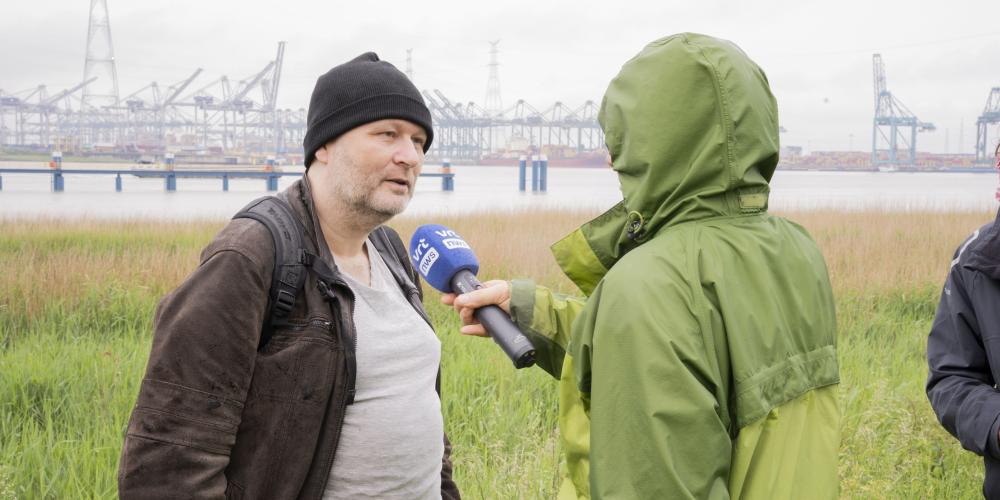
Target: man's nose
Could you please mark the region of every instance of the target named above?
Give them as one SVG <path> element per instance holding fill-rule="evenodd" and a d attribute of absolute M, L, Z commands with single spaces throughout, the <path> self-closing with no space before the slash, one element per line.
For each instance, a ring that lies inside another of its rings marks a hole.
<path fill-rule="evenodd" d="M 408 138 L 403 138 L 396 143 L 394 154 L 394 161 L 405 165 L 410 168 L 418 166 L 422 160 L 422 150 L 419 145 Z"/>

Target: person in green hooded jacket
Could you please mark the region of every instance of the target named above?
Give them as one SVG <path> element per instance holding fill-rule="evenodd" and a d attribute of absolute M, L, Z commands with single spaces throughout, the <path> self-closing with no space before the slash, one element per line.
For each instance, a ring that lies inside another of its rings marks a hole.
<path fill-rule="evenodd" d="M 838 494 L 837 460 L 839 443 L 838 369 L 834 304 L 826 266 L 816 244 L 801 226 L 767 213 L 770 180 L 779 159 L 778 112 L 764 72 L 733 43 L 688 32 L 653 41 L 627 63 L 609 85 L 599 114 L 613 168 L 619 175 L 623 201 L 552 246 L 557 263 L 587 297 L 579 298 L 557 294 L 528 280 L 490 281 L 482 291 L 442 298 L 461 312 L 464 334 L 484 335 L 471 310 L 490 303 L 502 306 L 537 347 L 537 364 L 560 381 L 560 427 L 566 467 L 559 498 L 647 499 L 674 498 L 835 498 Z"/>

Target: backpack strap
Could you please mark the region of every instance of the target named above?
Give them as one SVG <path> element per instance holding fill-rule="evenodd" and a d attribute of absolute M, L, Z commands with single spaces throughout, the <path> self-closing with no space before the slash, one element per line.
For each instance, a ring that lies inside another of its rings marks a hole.
<path fill-rule="evenodd" d="M 306 250 L 303 237 L 305 230 L 287 202 L 275 196 L 266 196 L 254 200 L 236 214 L 233 218 L 250 218 L 262 223 L 270 232 L 274 242 L 275 260 L 267 310 L 263 325 L 259 346 L 266 344 L 276 326 L 283 325 L 295 304 L 296 298 L 304 286 L 307 270 L 317 258 Z"/>
<path fill-rule="evenodd" d="M 423 307 L 416 307 L 421 304 L 423 300 L 422 288 L 419 277 L 412 265 L 407 252 L 398 234 L 393 229 L 386 226 L 380 226 L 369 236 L 380 254 L 389 256 L 385 261 L 400 287 L 414 304 L 418 312 L 433 329 L 433 324 Z"/>
<path fill-rule="evenodd" d="M 418 276 L 413 268 L 406 250 L 398 234 L 393 229 L 386 226 L 379 226 L 369 235 L 380 254 L 389 256 L 389 267 L 398 284 L 405 292 L 414 291 L 421 301 L 423 298 L 422 289 Z"/>

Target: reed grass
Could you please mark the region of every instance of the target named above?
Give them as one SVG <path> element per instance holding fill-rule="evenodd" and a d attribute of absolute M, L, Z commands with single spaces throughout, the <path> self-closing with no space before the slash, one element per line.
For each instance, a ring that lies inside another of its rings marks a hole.
<path fill-rule="evenodd" d="M 0 498 L 107 498 L 115 496 L 117 463 L 123 432 L 148 357 L 152 313 L 159 298 L 175 286 L 197 265 L 200 251 L 225 222 L 184 223 L 132 221 L 1 220 L 0 225 L 0 423 Z M 992 213 L 954 213 L 822 212 L 781 213 L 805 226 L 817 240 L 827 260 L 837 299 L 842 385 L 843 436 L 840 457 L 841 494 L 846 498 L 979 498 L 983 464 L 938 425 L 924 394 L 926 337 L 954 248 L 974 229 L 994 217 Z M 425 303 L 443 343 L 443 410 L 454 450 L 456 478 L 468 498 L 553 498 L 558 487 L 559 456 L 556 383 L 539 370 L 516 371 L 492 342 L 458 336 L 458 321 L 427 286 Z M 570 211 L 483 214 L 434 219 L 458 231 L 475 248 L 482 265 L 481 278 L 533 277 L 540 283 L 571 293 L 575 289 L 556 267 L 547 247 L 596 213 Z M 406 240 L 421 220 L 403 217 L 392 223 Z"/>

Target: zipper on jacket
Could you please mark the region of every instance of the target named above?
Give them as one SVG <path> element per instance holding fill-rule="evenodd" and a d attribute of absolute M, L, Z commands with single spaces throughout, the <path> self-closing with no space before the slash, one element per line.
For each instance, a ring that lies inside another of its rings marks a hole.
<path fill-rule="evenodd" d="M 309 321 L 309 326 L 318 326 L 327 327 L 327 328 L 331 326 L 331 322 L 325 319 L 321 318 L 314 318 Z"/>
<path fill-rule="evenodd" d="M 289 323 L 282 325 L 281 329 L 289 331 L 299 331 L 311 327 L 322 327 L 327 329 L 331 326 L 331 322 L 323 318 L 317 318 L 313 318 L 301 323 Z"/>
<path fill-rule="evenodd" d="M 336 414 L 340 417 L 335 423 L 334 431 L 332 439 L 333 445 L 328 455 L 324 461 L 323 475 L 322 482 L 320 486 L 321 490 L 325 488 L 330 476 L 339 444 L 339 440 L 343 425 L 344 420 L 346 417 L 346 407 L 349 403 L 349 398 L 353 403 L 353 394 L 349 392 L 345 392 L 345 397 L 341 398 L 337 410 Z"/>
<path fill-rule="evenodd" d="M 352 300 L 349 307 L 348 316 L 351 320 L 347 322 L 350 328 L 345 328 L 345 333 L 347 331 L 352 342 L 350 349 L 344 349 L 348 359 L 347 373 L 348 379 L 348 393 L 346 404 L 350 405 L 354 403 L 356 392 L 356 374 L 357 370 L 356 363 L 356 355 L 358 342 L 355 325 L 353 320 L 354 316 L 354 300 Z"/>
<path fill-rule="evenodd" d="M 330 304 L 337 309 L 333 316 L 342 322 L 341 334 L 349 337 L 350 342 L 344 342 L 344 348 L 347 367 L 347 390 L 344 397 L 340 399 L 336 413 L 339 417 L 335 424 L 332 438 L 333 446 L 324 461 L 322 483 L 318 486 L 323 490 L 329 480 L 339 443 L 340 436 L 346 414 L 346 406 L 353 404 L 356 391 L 356 363 L 355 354 L 357 346 L 357 336 L 353 324 L 353 306 L 354 298 L 353 293 L 344 281 L 333 279 L 333 283 L 341 285 L 351 294 L 350 321 L 343 321 L 343 315 L 339 313 L 341 305 L 332 294 L 329 288 L 322 280 L 318 280 L 318 287 Z"/>
<path fill-rule="evenodd" d="M 357 338 L 353 320 L 354 315 L 353 306 L 355 299 L 354 295 L 347 283 L 342 280 L 335 278 L 331 282 L 341 286 L 351 295 L 350 305 L 346 322 L 340 311 L 341 304 L 337 300 L 330 289 L 323 280 L 317 280 L 317 286 L 328 302 L 338 309 L 334 314 L 342 323 L 340 330 L 343 342 L 346 361 L 347 387 L 347 405 L 353 404 L 356 393 L 356 362 Z"/>

